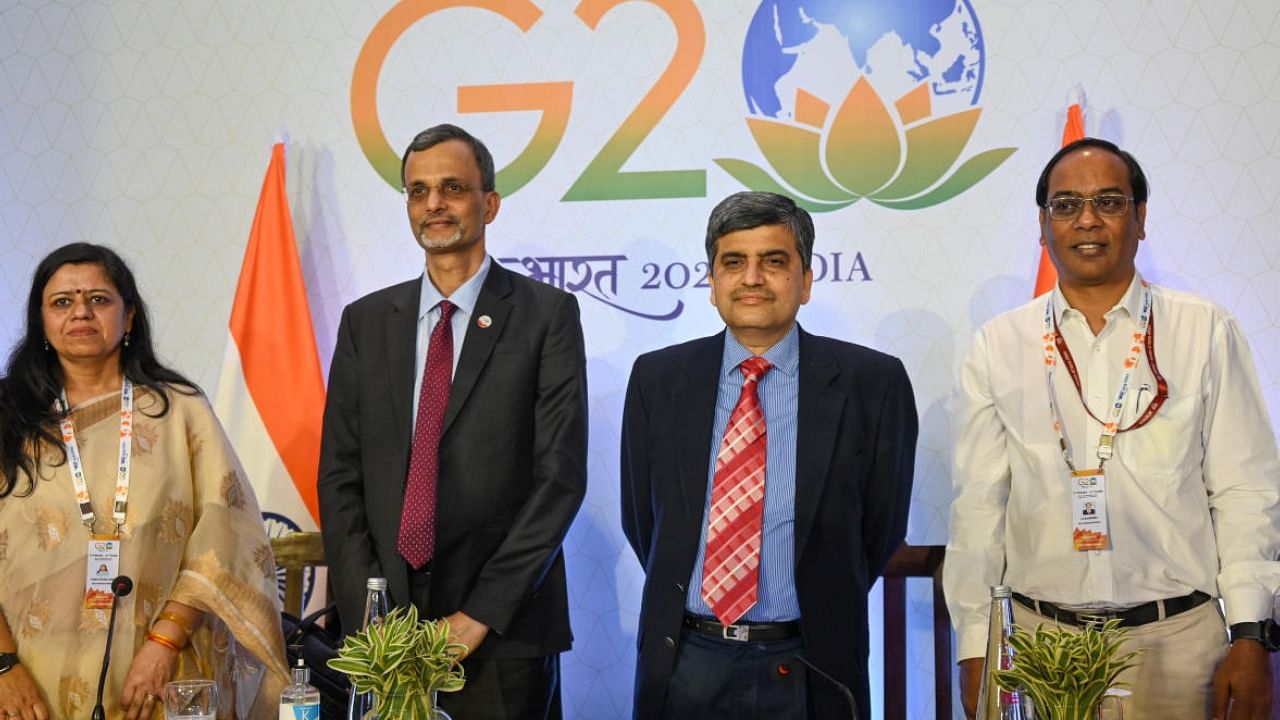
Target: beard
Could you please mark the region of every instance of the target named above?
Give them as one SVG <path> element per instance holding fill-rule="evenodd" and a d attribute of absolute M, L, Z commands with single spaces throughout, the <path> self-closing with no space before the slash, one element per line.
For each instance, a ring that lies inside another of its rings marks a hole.
<path fill-rule="evenodd" d="M 430 238 L 428 222 L 439 219 L 439 216 L 426 219 L 419 225 L 419 230 L 417 234 L 417 239 L 421 247 L 427 250 L 438 250 L 448 248 L 460 242 L 463 236 L 463 226 L 454 218 L 448 218 L 455 223 L 455 231 L 450 235 L 443 238 Z"/>

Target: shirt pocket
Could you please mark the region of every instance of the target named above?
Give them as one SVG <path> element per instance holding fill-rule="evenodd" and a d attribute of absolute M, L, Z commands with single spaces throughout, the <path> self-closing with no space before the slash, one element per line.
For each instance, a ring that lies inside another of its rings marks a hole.
<path fill-rule="evenodd" d="M 1169 480 L 1191 475 L 1190 469 L 1199 464 L 1203 457 L 1202 417 L 1203 405 L 1196 396 L 1169 397 L 1147 425 L 1119 434 L 1116 445 L 1116 459 L 1141 483 L 1144 478 L 1158 479 L 1167 486 Z"/>

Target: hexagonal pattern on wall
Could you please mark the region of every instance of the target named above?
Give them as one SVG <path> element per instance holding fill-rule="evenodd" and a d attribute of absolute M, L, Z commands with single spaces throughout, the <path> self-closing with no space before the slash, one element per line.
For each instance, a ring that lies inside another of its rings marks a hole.
<path fill-rule="evenodd" d="M 273 135 L 288 132 L 290 197 L 322 361 L 327 369 L 341 307 L 361 294 L 419 273 L 423 257 L 407 230 L 401 196 L 376 175 L 356 141 L 350 113 L 351 72 L 363 43 L 392 2 L 322 0 L 150 2 L 118 0 L 6 0 L 0 3 L 0 301 L 0 341 L 9 346 L 18 337 L 31 269 L 50 248 L 78 239 L 110 244 L 131 261 L 153 313 L 163 357 L 213 392 L 235 285 Z M 820 281 L 800 319 L 808 330 L 869 344 L 902 357 L 914 379 L 922 424 L 909 541 L 922 544 L 944 543 L 950 494 L 948 398 L 971 334 L 984 320 L 1029 298 L 1039 250 L 1032 190 L 1041 166 L 1059 143 L 1068 92 L 1077 82 L 1087 92 L 1086 129 L 1127 147 L 1145 164 L 1153 189 L 1139 268 L 1153 281 L 1207 295 L 1232 310 L 1250 336 L 1267 406 L 1280 414 L 1280 8 L 1269 0 L 1127 2 L 972 0 L 987 50 L 980 121 L 964 154 L 1011 145 L 1019 150 L 977 187 L 926 211 L 896 211 L 865 203 L 817 217 L 819 254 L 863 257 L 870 280 L 845 275 Z M 576 644 L 564 661 L 566 713 L 577 718 L 628 717 L 641 574 L 620 532 L 617 514 L 617 438 L 626 376 L 637 353 L 721 328 L 696 278 L 707 212 L 717 199 L 740 188 L 711 158 L 761 159 L 745 124 L 741 81 L 742 41 L 756 2 L 699 2 L 706 47 L 695 75 L 627 162 L 624 170 L 705 170 L 707 197 L 670 200 L 561 202 L 563 194 L 661 75 L 678 42 L 670 20 L 655 3 L 621 3 L 592 30 L 574 15 L 571 3 L 542 3 L 543 15 L 527 33 L 495 13 L 474 8 L 445 9 L 410 26 L 388 54 L 377 91 L 383 129 L 395 149 L 426 125 L 453 119 L 487 140 L 501 167 L 523 150 L 539 120 L 535 112 L 460 115 L 455 108 L 458 85 L 573 81 L 573 104 L 565 137 L 541 174 L 508 199 L 488 236 L 495 257 L 618 254 L 616 304 L 657 315 L 683 302 L 683 314 L 667 323 L 644 319 L 582 296 L 591 386 L 590 489 L 567 544 Z M 913 586 L 910 718 L 933 717 L 926 588 Z"/>

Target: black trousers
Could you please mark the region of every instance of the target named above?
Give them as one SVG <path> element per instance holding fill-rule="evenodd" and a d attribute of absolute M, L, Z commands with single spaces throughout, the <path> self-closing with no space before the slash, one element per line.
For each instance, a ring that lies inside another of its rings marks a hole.
<path fill-rule="evenodd" d="M 467 658 L 462 664 L 467 678 L 463 689 L 455 693 L 439 693 L 437 703 L 454 720 L 562 720 L 559 654 L 530 658 Z M 411 599 L 424 618 L 430 589 L 430 570 L 415 571 L 411 568 L 409 574 Z"/>
<path fill-rule="evenodd" d="M 462 662 L 467 676 L 464 689 L 456 693 L 439 693 L 438 704 L 455 720 L 560 720 L 562 716 L 559 677 L 559 655 L 553 655 L 534 659 L 470 658 Z"/>
<path fill-rule="evenodd" d="M 761 642 L 757 641 L 741 642 L 713 637 L 685 628 L 681 634 L 680 645 L 662 713 L 665 720 L 754 720 L 811 720 L 813 716 L 808 697 L 808 678 L 805 666 L 793 659 L 804 651 L 801 638 Z"/>

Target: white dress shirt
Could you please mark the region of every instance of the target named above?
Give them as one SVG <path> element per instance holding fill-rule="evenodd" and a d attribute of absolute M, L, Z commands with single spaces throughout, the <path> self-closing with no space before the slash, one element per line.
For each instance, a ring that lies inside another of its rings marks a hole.
<path fill-rule="evenodd" d="M 1077 363 L 1084 400 L 1097 417 L 1106 419 L 1135 333 L 1142 301 L 1141 278 L 1136 276 L 1096 337 L 1082 313 L 1070 307 L 1059 289 L 990 321 L 977 334 L 960 377 L 955 422 L 958 429 L 953 470 L 955 493 L 944 574 L 947 602 L 958 631 L 958 658 L 980 657 L 984 653 L 991 585 L 1004 584 L 1025 595 L 1072 608 L 1122 608 L 1199 591 L 1224 598 L 1229 624 L 1272 617 L 1273 597 L 1280 588 L 1280 466 L 1275 439 L 1246 339 L 1232 316 L 1209 301 L 1185 293 L 1152 286 L 1156 362 L 1168 385 L 1169 398 L 1148 425 L 1116 436 L 1114 456 L 1104 464 L 1111 549 L 1084 552 L 1073 550 L 1069 476 L 1051 420 L 1043 345 L 1045 301 L 1051 297 L 1061 333 Z M 1095 468 L 1102 426 L 1088 415 L 1062 361 L 1054 375 L 1054 396 L 1076 468 Z M 1141 356 L 1121 416 L 1121 428 L 1132 424 L 1155 396 L 1156 381 L 1145 355 Z"/>

